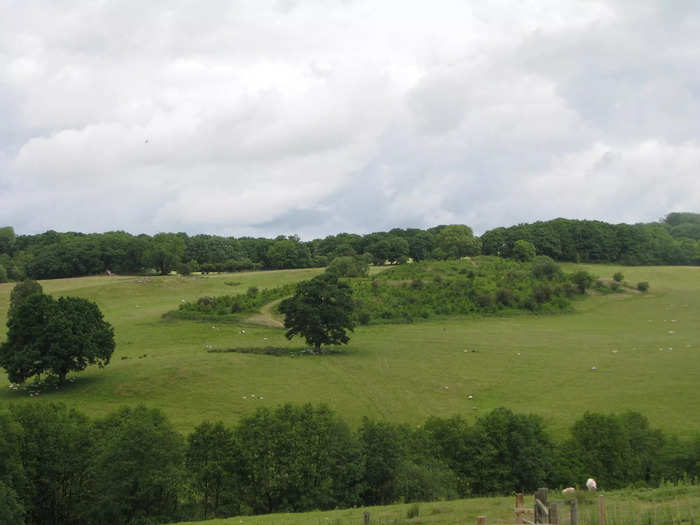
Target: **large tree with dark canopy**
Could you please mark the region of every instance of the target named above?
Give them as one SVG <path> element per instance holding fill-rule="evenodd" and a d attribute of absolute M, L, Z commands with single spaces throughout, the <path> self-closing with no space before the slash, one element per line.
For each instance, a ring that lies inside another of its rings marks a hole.
<path fill-rule="evenodd" d="M 94 428 L 96 443 L 92 465 L 94 503 L 92 507 L 92 523 L 128 524 L 143 523 L 169 523 L 177 520 L 178 501 L 183 487 L 182 470 L 184 446 L 183 439 L 160 410 L 138 406 L 134 408 L 125 407 L 97 422 Z"/>
<path fill-rule="evenodd" d="M 48 295 L 34 294 L 29 297 L 16 309 L 10 311 L 7 340 L 0 347 L 0 366 L 5 368 L 10 381 L 20 383 L 33 376 L 43 373 L 47 373 L 58 378 L 60 382 L 64 382 L 69 371 L 83 371 L 90 364 L 96 364 L 101 367 L 108 364 L 115 347 L 113 329 L 110 324 L 104 321 L 102 314 L 96 304 L 85 299 L 72 297 L 62 297 L 57 300 Z"/>
<path fill-rule="evenodd" d="M 304 337 L 309 345 L 313 346 L 318 352 L 322 344 L 346 344 L 349 340 L 346 330 L 352 331 L 354 327 L 353 314 L 354 306 L 349 285 L 331 274 L 323 274 L 298 284 L 296 294 L 280 303 L 280 310 L 285 316 L 286 337 L 290 339 L 298 334 Z"/>

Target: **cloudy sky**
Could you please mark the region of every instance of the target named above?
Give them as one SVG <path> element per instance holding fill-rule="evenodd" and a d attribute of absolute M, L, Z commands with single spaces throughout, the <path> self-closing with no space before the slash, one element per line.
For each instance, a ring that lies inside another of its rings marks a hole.
<path fill-rule="evenodd" d="M 0 0 L 0 225 L 13 225 L 17 233 L 38 233 L 46 230 L 215 233 L 236 236 L 298 234 L 305 240 L 343 231 L 362 233 L 400 227 L 427 227 L 462 222 L 480 233 L 494 227 L 559 217 L 598 219 L 614 222 L 654 221 L 670 211 L 700 211 L 700 4 L 695 0 L 549 0 L 437 1 L 383 0 L 114 1 Z"/>

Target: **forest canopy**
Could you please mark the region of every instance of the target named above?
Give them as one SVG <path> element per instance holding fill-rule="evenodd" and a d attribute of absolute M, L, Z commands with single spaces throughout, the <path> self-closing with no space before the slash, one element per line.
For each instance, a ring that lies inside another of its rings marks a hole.
<path fill-rule="evenodd" d="M 402 228 L 362 235 L 343 233 L 303 242 L 296 234 L 274 238 L 230 237 L 201 234 L 191 236 L 183 232 L 133 235 L 122 231 L 89 234 L 72 232 L 60 233 L 52 230 L 36 235 L 16 235 L 12 227 L 0 227 L 0 282 L 83 276 L 110 272 L 120 274 L 153 273 L 228 272 L 273 269 L 325 267 L 337 258 L 363 256 L 365 261 L 377 264 L 399 264 L 409 261 L 458 259 L 465 256 L 492 255 L 508 258 L 532 258 L 531 246 L 537 255 L 547 256 L 556 261 L 634 265 L 700 265 L 700 213 L 674 212 L 656 223 L 616 224 L 589 220 L 557 219 L 492 229 L 477 237 L 467 225 L 442 225 L 426 229 Z"/>

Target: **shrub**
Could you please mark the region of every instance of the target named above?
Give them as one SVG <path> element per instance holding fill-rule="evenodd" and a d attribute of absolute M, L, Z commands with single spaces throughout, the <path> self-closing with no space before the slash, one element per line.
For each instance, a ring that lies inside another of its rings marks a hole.
<path fill-rule="evenodd" d="M 593 285 L 594 289 L 600 293 L 601 293 L 605 294 L 610 292 L 611 290 L 601 279 L 597 279 Z"/>
<path fill-rule="evenodd" d="M 643 293 L 647 292 L 649 288 L 649 283 L 647 282 L 639 282 L 637 285 L 637 290 L 638 290 Z"/>
<path fill-rule="evenodd" d="M 533 288 L 533 296 L 536 302 L 539 304 L 545 303 L 551 300 L 552 296 L 552 291 L 551 287 L 545 284 L 539 284 Z"/>
<path fill-rule="evenodd" d="M 577 289 L 572 283 L 568 282 L 564 282 L 561 286 L 561 290 L 564 294 L 567 297 L 571 297 L 575 295 L 577 291 Z"/>
<path fill-rule="evenodd" d="M 547 256 L 539 256 L 534 259 L 532 267 L 532 273 L 535 278 L 540 279 L 554 280 L 562 275 L 562 271 L 558 264 L 554 260 Z"/>
<path fill-rule="evenodd" d="M 416 503 L 409 507 L 407 511 L 406 516 L 407 519 L 411 519 L 419 516 L 420 514 L 420 506 Z"/>
<path fill-rule="evenodd" d="M 579 293 L 583 294 L 592 286 L 594 281 L 594 277 L 588 272 L 583 270 L 580 270 L 571 275 L 571 280 L 577 287 Z"/>
<path fill-rule="evenodd" d="M 204 296 L 197 299 L 197 304 L 201 306 L 209 306 L 215 303 L 215 298 L 210 296 Z"/>
<path fill-rule="evenodd" d="M 500 304 L 504 306 L 511 306 L 513 303 L 513 293 L 511 289 L 507 288 L 502 288 L 497 291 L 496 297 L 496 301 Z"/>
<path fill-rule="evenodd" d="M 478 306 L 482 308 L 486 308 L 490 307 L 493 303 L 493 299 L 490 293 L 486 292 L 482 292 L 476 296 L 475 301 Z"/>
<path fill-rule="evenodd" d="M 414 289 L 422 289 L 424 284 L 422 280 L 420 279 L 414 279 L 411 283 L 411 287 Z"/>
<path fill-rule="evenodd" d="M 620 272 L 616 272 L 613 276 L 614 281 L 618 282 L 618 283 L 623 281 L 624 277 L 624 275 Z"/>
<path fill-rule="evenodd" d="M 192 267 L 190 263 L 181 262 L 177 264 L 176 269 L 177 273 L 183 276 L 187 276 L 191 275 L 192 271 Z"/>
<path fill-rule="evenodd" d="M 368 276 L 369 266 L 365 259 L 360 256 L 341 256 L 335 258 L 327 267 L 326 272 L 337 277 L 364 277 Z"/>
<path fill-rule="evenodd" d="M 525 240 L 519 240 L 514 243 L 512 253 L 513 259 L 523 262 L 528 262 L 533 260 L 536 254 L 536 249 L 534 245 L 530 242 Z"/>

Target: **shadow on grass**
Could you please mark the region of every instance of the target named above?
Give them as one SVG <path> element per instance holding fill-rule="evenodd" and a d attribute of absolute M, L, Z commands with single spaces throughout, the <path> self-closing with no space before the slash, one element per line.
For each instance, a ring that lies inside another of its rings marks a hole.
<path fill-rule="evenodd" d="M 98 382 L 103 381 L 103 377 L 93 376 L 84 377 L 69 377 L 65 382 L 61 384 L 55 378 L 50 378 L 39 381 L 33 381 L 20 384 L 10 383 L 7 388 L 0 392 L 0 399 L 11 400 L 27 397 L 31 397 L 50 396 L 54 394 L 69 392 L 74 392 L 85 387 Z"/>
<path fill-rule="evenodd" d="M 234 353 L 264 355 L 278 357 L 293 357 L 316 356 L 329 356 L 348 355 L 355 352 L 351 350 L 338 347 L 334 347 L 322 348 L 319 352 L 312 348 L 304 347 L 281 347 L 268 346 L 264 347 L 239 347 L 224 349 L 211 348 L 207 349 L 207 353 Z"/>

